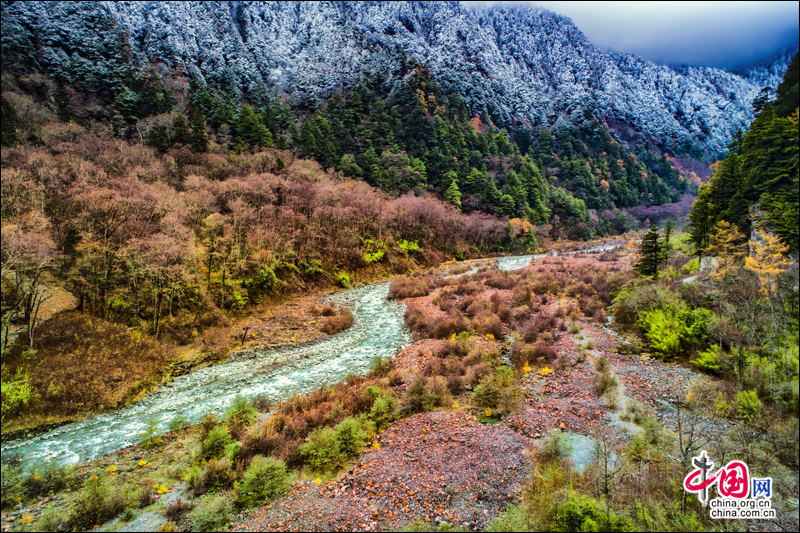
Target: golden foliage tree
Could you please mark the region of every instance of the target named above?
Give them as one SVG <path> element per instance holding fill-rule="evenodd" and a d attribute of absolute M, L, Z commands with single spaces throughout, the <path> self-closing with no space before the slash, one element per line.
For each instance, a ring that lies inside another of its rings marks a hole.
<path fill-rule="evenodd" d="M 762 290 L 769 295 L 775 290 L 777 277 L 789 268 L 790 262 L 784 255 L 788 252 L 789 246 L 785 244 L 776 236 L 761 229 L 756 229 L 756 238 L 750 241 L 751 253 L 745 260 L 745 268 L 752 271 L 758 276 Z"/>
<path fill-rule="evenodd" d="M 716 224 L 711 240 L 712 242 L 708 249 L 708 255 L 715 257 L 718 263 L 718 267 L 713 277 L 723 277 L 730 273 L 739 264 L 746 254 L 744 242 L 746 238 L 736 226 L 724 220 Z"/>

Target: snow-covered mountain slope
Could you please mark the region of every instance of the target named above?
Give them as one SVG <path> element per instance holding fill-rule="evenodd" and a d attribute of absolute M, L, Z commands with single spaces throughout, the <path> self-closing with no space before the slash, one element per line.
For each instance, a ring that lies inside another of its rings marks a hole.
<path fill-rule="evenodd" d="M 630 55 L 605 53 L 591 44 L 570 19 L 539 8 L 502 5 L 471 11 L 456 2 L 86 2 L 18 2 L 3 4 L 3 46 L 21 56 L 37 57 L 44 68 L 65 68 L 89 60 L 87 48 L 104 45 L 103 35 L 124 29 L 131 46 L 149 59 L 200 74 L 209 82 L 248 90 L 260 81 L 310 102 L 328 96 L 334 89 L 351 85 L 361 72 L 380 77 L 387 84 L 397 83 L 403 73 L 401 67 L 408 58 L 427 64 L 441 85 L 463 96 L 474 112 L 485 112 L 497 125 L 530 124 L 535 128 L 581 122 L 587 107 L 617 131 L 652 140 L 672 151 L 701 146 L 709 155 L 723 152 L 733 133 L 753 120 L 751 102 L 765 85 L 776 87 L 791 57 L 780 57 L 771 65 L 752 70 L 744 76 L 713 68 L 673 68 L 657 65 Z"/>

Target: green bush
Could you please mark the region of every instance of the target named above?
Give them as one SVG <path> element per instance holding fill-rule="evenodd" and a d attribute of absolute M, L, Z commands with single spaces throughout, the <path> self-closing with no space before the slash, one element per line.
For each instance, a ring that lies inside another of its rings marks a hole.
<path fill-rule="evenodd" d="M 206 458 L 219 458 L 224 454 L 226 446 L 232 442 L 232 438 L 227 429 L 222 426 L 218 426 L 211 430 L 207 437 L 202 443 L 201 447 L 203 456 Z"/>
<path fill-rule="evenodd" d="M 693 310 L 683 309 L 666 308 L 642 312 L 639 318 L 639 324 L 649 342 L 651 348 L 664 359 L 668 359 L 677 355 L 693 344 L 706 338 L 708 325 L 713 315 L 709 310 L 702 308 Z"/>
<path fill-rule="evenodd" d="M 188 428 L 190 426 L 190 422 L 182 412 L 177 412 L 168 424 L 168 427 L 171 432 L 177 432 L 184 429 Z"/>
<path fill-rule="evenodd" d="M 691 361 L 698 369 L 706 372 L 715 374 L 720 371 L 720 349 L 718 345 L 711 345 L 708 350 L 700 353 L 698 358 Z"/>
<path fill-rule="evenodd" d="M 554 429 L 547 433 L 542 444 L 540 455 L 540 461 L 544 464 L 558 464 L 563 460 L 568 458 L 573 448 L 566 435 L 559 429 Z"/>
<path fill-rule="evenodd" d="M 335 429 L 335 438 L 337 439 L 340 453 L 345 457 L 354 457 L 360 454 L 366 442 L 367 434 L 358 420 L 350 416 L 338 424 Z"/>
<path fill-rule="evenodd" d="M 299 449 L 301 455 L 313 472 L 323 474 L 330 474 L 335 472 L 344 465 L 345 459 L 340 452 L 339 445 L 334 430 L 328 427 L 317 428 L 307 437 L 306 441 Z"/>
<path fill-rule="evenodd" d="M 250 465 L 236 489 L 238 502 L 242 507 L 247 508 L 265 504 L 289 490 L 291 483 L 290 476 L 283 461 L 256 455 L 251 461 Z"/>
<path fill-rule="evenodd" d="M 51 532 L 67 529 L 65 527 L 70 521 L 72 517 L 71 511 L 66 510 L 63 508 L 52 506 L 46 508 L 34 524 L 33 531 Z"/>
<path fill-rule="evenodd" d="M 234 458 L 241 448 L 241 443 L 238 441 L 233 441 L 225 446 L 224 452 L 224 456 L 231 461 L 235 460 Z"/>
<path fill-rule="evenodd" d="M 103 476 L 91 476 L 85 483 L 77 502 L 74 515 L 70 523 L 71 529 L 79 529 L 83 530 L 91 528 L 94 524 L 100 524 L 117 516 L 128 506 L 128 501 L 121 489 L 113 485 Z"/>
<path fill-rule="evenodd" d="M 665 308 L 676 308 L 679 304 L 678 297 L 667 288 L 647 282 L 641 285 L 632 284 L 623 289 L 614 299 L 612 309 L 615 322 L 624 329 L 628 329 L 637 325 L 640 316 L 643 312 Z"/>
<path fill-rule="evenodd" d="M 10 381 L 6 381 L 9 374 L 6 370 L 6 366 L 2 364 L 2 375 L 5 379 L 0 382 L 0 396 L 2 399 L 0 410 L 0 419 L 4 424 L 7 417 L 14 417 L 22 414 L 39 400 L 39 396 L 31 383 L 29 375 L 18 369 L 15 379 Z"/>
<path fill-rule="evenodd" d="M 532 531 L 532 525 L 523 511 L 518 507 L 514 505 L 509 505 L 503 513 L 499 515 L 487 524 L 486 531 L 493 532 L 525 532 Z"/>
<path fill-rule="evenodd" d="M 129 507 L 125 509 L 119 519 L 123 522 L 129 522 L 136 518 L 136 514 L 134 510 Z"/>
<path fill-rule="evenodd" d="M 192 531 L 216 531 L 225 529 L 234 516 L 234 507 L 232 498 L 226 491 L 215 495 L 207 495 L 201 498 L 194 509 L 187 515 L 192 524 Z"/>
<path fill-rule="evenodd" d="M 345 272 L 339 272 L 338 275 L 338 279 L 341 286 L 345 288 L 349 288 L 351 283 L 350 278 Z"/>
<path fill-rule="evenodd" d="M 572 492 L 564 505 L 557 509 L 552 526 L 554 531 L 575 532 L 597 532 L 601 531 L 614 532 L 629 531 L 633 530 L 633 523 L 611 511 L 606 515 L 604 508 L 598 501 L 590 497 L 577 494 Z"/>
<path fill-rule="evenodd" d="M 161 438 L 158 434 L 158 421 L 152 416 L 146 420 L 146 431 L 138 437 L 142 439 L 139 444 L 142 448 L 149 449 L 161 445 L 163 442 Z"/>
<path fill-rule="evenodd" d="M 54 493 L 71 486 L 75 483 L 76 478 L 74 473 L 70 468 L 61 466 L 56 462 L 52 460 L 48 460 L 34 466 L 32 472 L 24 481 L 25 492 L 28 497 L 32 498 L 36 498 Z"/>
<path fill-rule="evenodd" d="M 258 413 L 249 400 L 243 396 L 237 395 L 233 400 L 225 415 L 225 419 L 228 424 L 236 424 L 246 427 L 251 425 L 256 420 Z"/>
<path fill-rule="evenodd" d="M 371 360 L 370 371 L 370 376 L 383 377 L 392 373 L 395 368 L 394 361 L 390 358 L 381 355 L 377 355 Z"/>
<path fill-rule="evenodd" d="M 596 374 L 593 379 L 595 392 L 599 397 L 614 389 L 619 385 L 618 379 L 609 372 L 607 371 Z"/>
<path fill-rule="evenodd" d="M 382 431 L 390 426 L 394 421 L 397 415 L 399 406 L 398 400 L 393 394 L 382 394 L 375 399 L 367 418 L 374 423 L 378 432 Z"/>
<path fill-rule="evenodd" d="M 3 509 L 11 507 L 22 501 L 25 491 L 21 465 L 16 461 L 9 461 L 8 463 L 4 462 L 0 465 L 0 469 L 2 481 L 0 493 L 0 500 Z"/>
<path fill-rule="evenodd" d="M 737 391 L 737 412 L 741 418 L 748 419 L 756 418 L 762 406 L 762 402 L 758 398 L 757 390 L 749 390 L 747 391 Z"/>

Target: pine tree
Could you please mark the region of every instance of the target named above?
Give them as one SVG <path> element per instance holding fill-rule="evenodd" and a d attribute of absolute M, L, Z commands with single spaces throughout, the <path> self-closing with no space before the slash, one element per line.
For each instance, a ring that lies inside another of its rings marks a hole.
<path fill-rule="evenodd" d="M 659 263 L 662 256 L 660 237 L 657 226 L 653 225 L 645 236 L 643 236 L 639 252 L 639 259 L 634 268 L 635 272 L 639 275 L 647 277 L 653 277 L 657 275 Z"/>
<path fill-rule="evenodd" d="M 181 114 L 177 114 L 174 118 L 172 124 L 172 139 L 173 143 L 179 143 L 185 145 L 191 144 L 191 136 L 188 124 L 185 117 Z"/>
<path fill-rule="evenodd" d="M 205 115 L 202 109 L 190 103 L 187 110 L 188 112 L 190 126 L 192 131 L 190 137 L 192 150 L 196 152 L 205 152 L 208 147 L 208 138 L 206 132 L 206 120 Z"/>
<path fill-rule="evenodd" d="M 455 172 L 450 171 L 447 176 L 452 179 L 451 183 L 445 193 L 445 201 L 455 206 L 460 210 L 461 208 L 461 193 L 458 187 L 456 176 Z"/>
<path fill-rule="evenodd" d="M 668 219 L 665 224 L 664 229 L 664 233 L 663 242 L 661 246 L 661 254 L 660 263 L 666 266 L 672 251 L 672 246 L 670 242 L 671 235 L 674 230 L 674 225 L 671 219 Z"/>

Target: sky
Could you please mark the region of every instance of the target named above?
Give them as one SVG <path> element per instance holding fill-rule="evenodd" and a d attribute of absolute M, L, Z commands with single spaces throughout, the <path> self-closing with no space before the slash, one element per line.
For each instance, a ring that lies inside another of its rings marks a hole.
<path fill-rule="evenodd" d="M 767 60 L 790 47 L 797 46 L 800 29 L 800 1 L 680 1 L 668 2 L 646 1 L 542 1 L 513 3 L 540 6 L 570 18 L 595 46 L 601 49 L 632 53 L 659 64 L 721 67 L 731 70 L 752 65 Z M 462 2 L 467 6 L 475 2 Z"/>

